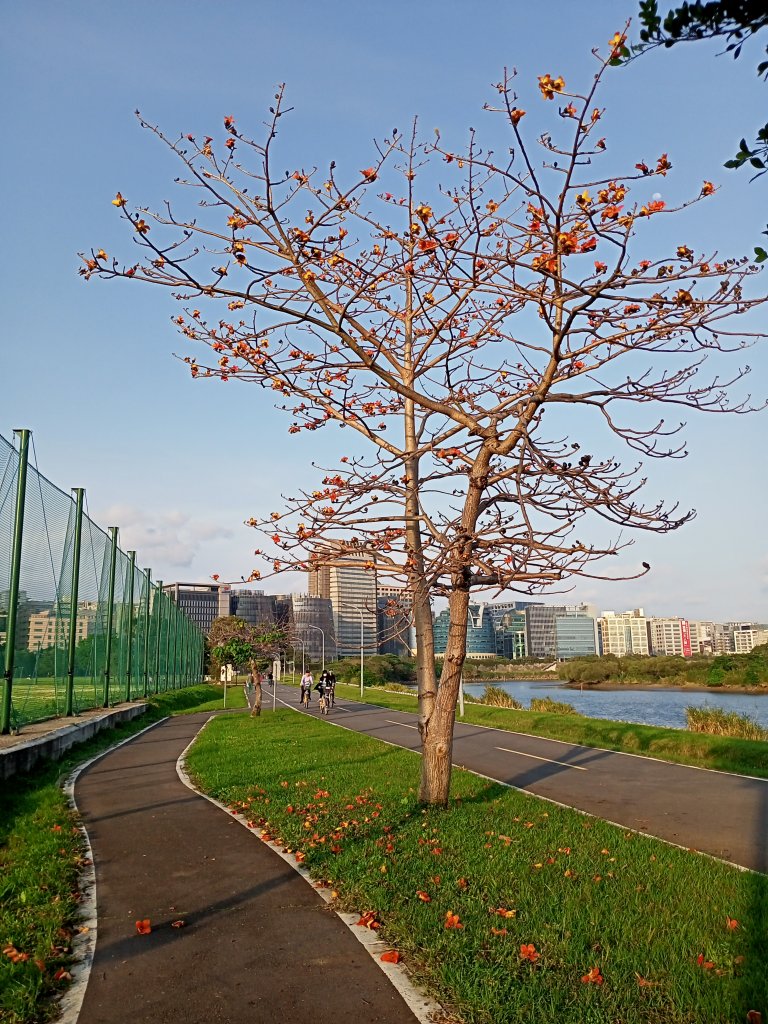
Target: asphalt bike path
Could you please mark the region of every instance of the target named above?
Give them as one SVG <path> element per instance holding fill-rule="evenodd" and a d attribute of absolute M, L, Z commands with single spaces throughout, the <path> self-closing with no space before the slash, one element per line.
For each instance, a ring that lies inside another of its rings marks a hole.
<path fill-rule="evenodd" d="M 768 873 L 768 780 L 704 770 L 638 756 L 466 724 L 457 719 L 454 736 L 453 763 L 495 780 L 681 846 L 704 852 L 746 868 Z M 339 699 L 325 720 L 417 752 L 420 748 L 417 715 Z M 302 713 L 320 716 L 316 699 L 307 710 L 299 706 L 298 689 L 278 685 L 278 698 Z"/>
<path fill-rule="evenodd" d="M 159 1024 L 284 1024 L 415 1024 L 416 1018 L 369 953 L 306 881 L 285 861 L 229 815 L 185 786 L 176 773 L 176 760 L 211 715 L 201 714 L 171 718 L 95 762 L 77 779 L 75 797 L 91 843 L 95 865 L 98 928 L 94 960 L 77 1024 L 122 1024 L 126 1021 Z M 139 934 L 135 922 L 150 918 L 151 933 Z"/>

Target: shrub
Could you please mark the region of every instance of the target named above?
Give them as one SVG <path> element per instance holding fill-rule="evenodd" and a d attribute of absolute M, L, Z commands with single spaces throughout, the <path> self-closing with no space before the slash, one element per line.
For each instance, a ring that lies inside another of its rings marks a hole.
<path fill-rule="evenodd" d="M 531 699 L 530 706 L 531 711 L 543 712 L 567 715 L 578 715 L 579 713 L 570 703 L 555 701 L 551 698 L 546 698 L 535 698 Z"/>
<path fill-rule="evenodd" d="M 688 706 L 686 710 L 687 727 L 690 731 L 753 740 L 768 740 L 768 730 L 762 727 L 752 718 L 748 715 L 741 715 L 735 712 L 729 712 L 719 708 L 696 707 Z"/>
<path fill-rule="evenodd" d="M 508 693 L 499 687 L 490 685 L 486 686 L 480 699 L 481 703 L 494 706 L 510 708 L 521 710 L 523 705 Z"/>

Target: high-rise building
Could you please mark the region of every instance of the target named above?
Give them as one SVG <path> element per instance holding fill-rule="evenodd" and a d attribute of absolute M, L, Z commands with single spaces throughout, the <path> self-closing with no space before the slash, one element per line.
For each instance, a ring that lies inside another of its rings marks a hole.
<path fill-rule="evenodd" d="M 409 657 L 415 652 L 415 631 L 413 623 L 411 598 L 407 591 L 400 586 L 378 584 L 377 615 L 378 647 L 380 654 L 391 654 L 400 657 Z"/>
<path fill-rule="evenodd" d="M 340 546 L 338 556 L 334 564 L 323 565 L 309 572 L 309 595 L 330 599 L 333 613 L 334 629 L 338 658 L 358 656 L 362 648 L 365 654 L 376 654 L 378 650 L 377 637 L 377 591 L 375 570 L 367 568 L 370 563 L 370 555 L 366 552 Z"/>
<path fill-rule="evenodd" d="M 335 661 L 338 655 L 332 604 L 330 599 L 312 595 L 300 594 L 292 594 L 291 599 L 291 635 L 302 642 L 307 656 L 312 663 L 321 663 L 324 654 L 325 662 Z"/>
<path fill-rule="evenodd" d="M 620 657 L 628 655 L 649 655 L 647 620 L 641 608 L 619 614 L 612 611 L 604 611 L 598 620 L 598 631 L 600 646 L 600 654 L 613 654 Z"/>

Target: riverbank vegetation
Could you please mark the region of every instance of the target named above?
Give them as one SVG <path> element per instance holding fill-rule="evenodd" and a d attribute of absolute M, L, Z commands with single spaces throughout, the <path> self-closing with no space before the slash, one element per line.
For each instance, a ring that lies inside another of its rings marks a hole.
<path fill-rule="evenodd" d="M 256 728 L 241 716 L 218 718 L 201 734 L 189 754 L 186 766 L 200 786 L 254 823 L 263 837 L 296 854 L 320 886 L 333 893 L 333 906 L 356 914 L 358 927 L 374 928 L 390 958 L 401 958 L 414 979 L 436 995 L 451 1018 L 474 1024 L 517 1021 L 602 1024 L 647 1022 L 715 1024 L 745 1019 L 749 1010 L 768 1006 L 767 943 L 763 915 L 768 897 L 768 879 L 622 829 L 456 769 L 448 811 L 417 806 L 418 755 L 289 711 L 263 717 Z"/>
<path fill-rule="evenodd" d="M 726 654 L 715 657 L 697 656 L 691 658 L 673 657 L 626 656 L 619 658 L 614 655 L 592 656 L 573 659 L 560 663 L 557 670 L 557 678 L 572 684 L 591 685 L 604 683 L 626 685 L 702 686 L 716 688 L 734 687 L 751 689 L 764 688 L 768 690 L 768 645 L 761 645 L 748 654 Z"/>
<path fill-rule="evenodd" d="M 718 708 L 686 707 L 687 728 L 693 732 L 736 737 L 752 740 L 768 741 L 768 729 L 764 728 L 750 716 Z"/>

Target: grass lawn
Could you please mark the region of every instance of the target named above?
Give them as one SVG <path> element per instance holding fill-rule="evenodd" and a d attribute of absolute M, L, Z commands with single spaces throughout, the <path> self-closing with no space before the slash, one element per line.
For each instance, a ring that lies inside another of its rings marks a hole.
<path fill-rule="evenodd" d="M 150 712 L 134 721 L 102 732 L 91 740 L 72 749 L 62 761 L 45 763 L 33 772 L 6 780 L 0 789 L 0 1021 L 4 1024 L 29 1024 L 50 1019 L 57 1012 L 49 997 L 67 985 L 71 943 L 77 925 L 78 907 L 77 881 L 82 853 L 81 835 L 61 789 L 61 782 L 79 764 L 167 715 L 211 710 L 223 707 L 221 687 L 201 685 L 182 690 L 172 691 L 152 697 Z M 245 706 L 242 688 L 232 688 L 227 694 L 227 706 Z"/>
<path fill-rule="evenodd" d="M 719 1024 L 744 1020 L 750 1008 L 768 1015 L 768 878 L 738 870 L 541 801 L 456 769 L 450 811 L 424 810 L 415 803 L 419 756 L 286 710 L 254 722 L 241 716 L 215 719 L 199 737 L 188 757 L 188 770 L 204 789 L 260 824 L 263 833 L 299 855 L 317 879 L 337 891 L 336 905 L 379 923 L 382 937 L 400 952 L 412 974 L 465 1022 L 552 1024 Z"/>
<path fill-rule="evenodd" d="M 695 733 L 684 730 L 590 718 L 579 715 L 566 715 L 493 707 L 466 702 L 464 718 L 457 721 L 560 740 L 572 743 L 637 754 L 687 765 L 768 778 L 768 742 Z M 374 705 L 412 712 L 417 712 L 416 696 L 367 686 L 364 701 Z M 359 687 L 337 684 L 337 697 L 359 700 Z"/>

